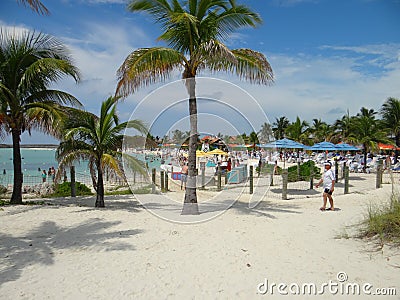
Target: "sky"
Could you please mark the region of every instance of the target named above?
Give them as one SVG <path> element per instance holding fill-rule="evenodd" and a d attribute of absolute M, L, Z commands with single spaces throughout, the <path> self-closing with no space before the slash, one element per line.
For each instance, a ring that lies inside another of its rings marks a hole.
<path fill-rule="evenodd" d="M 217 78 L 215 88 L 210 84 L 210 94 L 204 93 L 204 101 L 199 100 L 199 113 L 205 116 L 199 118 L 199 132 L 233 134 L 254 129 L 258 131 L 264 122 L 272 123 L 282 115 L 293 121 L 298 117 L 311 123 L 316 118 L 331 124 L 348 112 L 355 116 L 362 106 L 378 110 L 388 97 L 400 98 L 400 0 L 237 0 L 259 13 L 263 20 L 262 24 L 256 28 L 243 29 L 232 34 L 225 44 L 230 48 L 249 48 L 263 53 L 271 64 L 274 74 L 274 83 L 269 86 L 252 85 L 228 74 L 199 74 Z M 71 79 L 66 79 L 56 84 L 57 89 L 69 92 L 81 101 L 87 110 L 98 114 L 101 102 L 114 93 L 117 81 L 116 72 L 127 56 L 136 49 L 145 47 L 164 46 L 157 38 L 161 32 L 159 26 L 147 15 L 127 11 L 125 0 L 42 0 L 52 14 L 48 16 L 39 15 L 14 0 L 0 0 L 0 25 L 2 29 L 20 31 L 33 30 L 55 36 L 68 47 L 74 60 L 82 75 L 82 80 L 77 84 Z M 152 134 L 162 136 L 174 129 L 188 130 L 187 105 L 178 96 L 167 92 L 170 86 L 159 83 L 140 89 L 117 105 L 121 119 L 140 118 L 152 126 Z M 34 131 L 31 136 L 24 134 L 21 143 L 51 143 L 56 141 Z M 168 106 L 160 99 L 168 95 L 179 104 Z M 178 72 L 168 82 L 179 80 L 181 76 Z M 172 83 L 176 90 L 184 87 L 181 83 Z M 10 139 L 6 137 L 5 142 L 10 144 Z"/>

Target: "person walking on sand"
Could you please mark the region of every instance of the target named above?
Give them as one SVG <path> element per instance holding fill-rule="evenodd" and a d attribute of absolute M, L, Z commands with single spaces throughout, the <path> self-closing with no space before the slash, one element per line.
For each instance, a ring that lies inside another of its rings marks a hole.
<path fill-rule="evenodd" d="M 182 167 L 181 174 L 181 191 L 183 187 L 186 189 L 186 184 L 188 173 L 188 163 L 187 165 L 186 161 Z"/>
<path fill-rule="evenodd" d="M 326 209 L 327 199 L 329 199 L 330 204 L 330 208 L 327 210 L 331 210 L 334 211 L 334 205 L 333 201 L 332 194 L 334 191 L 335 179 L 335 175 L 333 171 L 331 169 L 331 163 L 327 161 L 324 165 L 325 167 L 325 171 L 322 178 L 320 180 L 316 185 L 317 189 L 323 182 L 323 189 L 324 187 L 323 196 L 323 205 L 320 209 L 321 211 L 325 211 Z"/>

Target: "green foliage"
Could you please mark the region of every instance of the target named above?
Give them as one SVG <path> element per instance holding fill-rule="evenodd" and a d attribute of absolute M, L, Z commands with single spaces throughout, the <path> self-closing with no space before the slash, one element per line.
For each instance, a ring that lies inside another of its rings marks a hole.
<path fill-rule="evenodd" d="M 105 192 L 105 195 L 128 195 L 132 194 L 132 192 L 129 188 L 127 189 L 119 189 L 112 191 Z"/>
<path fill-rule="evenodd" d="M 300 169 L 299 178 L 298 177 L 298 166 L 292 166 L 288 168 L 288 180 L 289 182 L 302 181 L 306 181 L 310 180 L 311 173 L 315 179 L 317 179 L 321 178 L 321 172 L 319 167 L 315 166 L 315 162 L 310 160 L 300 165 Z"/>
<path fill-rule="evenodd" d="M 4 200 L 0 199 L 0 206 L 10 205 L 10 202 L 8 200 Z"/>
<path fill-rule="evenodd" d="M 392 242 L 400 244 L 400 199 L 398 195 L 392 197 L 390 204 L 385 207 L 381 208 L 376 208 L 370 207 L 369 209 L 368 216 L 365 222 L 366 227 L 361 236 L 364 237 L 379 237 L 381 243 L 386 242 Z"/>
<path fill-rule="evenodd" d="M 7 188 L 5 186 L 1 185 L 0 186 L 0 195 L 5 194 L 7 192 Z"/>
<path fill-rule="evenodd" d="M 64 183 L 56 185 L 54 193 L 49 195 L 48 197 L 67 197 L 71 195 L 71 183 L 69 182 L 64 182 Z M 89 195 L 93 195 L 89 187 L 86 186 L 86 185 L 79 182 L 76 182 L 76 195 L 79 196 Z"/>

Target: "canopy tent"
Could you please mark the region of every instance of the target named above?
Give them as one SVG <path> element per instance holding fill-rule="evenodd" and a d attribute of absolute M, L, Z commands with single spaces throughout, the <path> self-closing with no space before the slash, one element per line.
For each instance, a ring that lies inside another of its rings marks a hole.
<path fill-rule="evenodd" d="M 400 150 L 400 147 L 396 147 L 395 145 L 388 144 L 378 143 L 378 146 L 380 150 Z"/>

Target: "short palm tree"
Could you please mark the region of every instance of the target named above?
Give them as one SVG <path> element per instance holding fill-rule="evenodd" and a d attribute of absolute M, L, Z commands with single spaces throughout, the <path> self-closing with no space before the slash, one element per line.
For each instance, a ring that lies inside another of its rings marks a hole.
<path fill-rule="evenodd" d="M 189 95 L 190 135 L 188 165 L 188 178 L 182 214 L 198 214 L 196 187 L 196 150 L 198 133 L 197 128 L 197 105 L 195 89 L 195 79 L 199 72 L 206 69 L 216 72 L 223 71 L 235 73 L 241 78 L 260 84 L 270 84 L 273 79 L 273 73 L 269 63 L 263 54 L 249 49 L 240 49 L 230 50 L 223 42 L 227 40 L 232 32 L 240 28 L 249 27 L 254 27 L 261 22 L 260 16 L 243 5 L 236 5 L 235 0 L 131 0 L 127 8 L 133 12 L 142 11 L 151 15 L 162 26 L 162 33 L 158 39 L 167 42 L 170 47 L 163 47 L 145 48 L 136 50 L 129 55 L 118 70 L 118 83 L 116 94 L 126 96 L 135 91 L 138 87 L 162 80 L 171 75 L 174 70 L 181 71 Z"/>
<path fill-rule="evenodd" d="M 65 167 L 71 165 L 73 161 L 88 160 L 94 188 L 97 194 L 96 198 L 95 207 L 104 207 L 104 184 L 103 175 L 106 168 L 115 171 L 120 177 L 124 177 L 121 165 L 122 152 L 121 152 L 124 136 L 121 132 L 128 128 L 133 128 L 143 133 L 147 133 L 146 128 L 142 122 L 138 120 L 132 120 L 120 124 L 116 112 L 116 102 L 117 98 L 110 97 L 102 103 L 100 116 L 99 117 L 89 112 L 77 110 L 73 110 L 70 114 L 71 118 L 65 123 L 63 130 L 63 140 L 60 144 L 57 150 L 56 155 L 59 165 L 58 174 L 61 174 Z M 125 156 L 136 170 L 142 171 L 140 163 L 133 158 Z"/>
<path fill-rule="evenodd" d="M 380 113 L 382 117 L 385 127 L 394 135 L 395 141 L 397 146 L 400 147 L 400 100 L 392 97 L 389 97 L 382 106 L 380 110 Z"/>
<path fill-rule="evenodd" d="M 335 121 L 333 125 L 334 129 L 334 139 L 338 142 L 349 142 L 349 136 L 351 132 L 352 123 L 353 119 L 350 115 L 348 109 L 346 114 L 342 116 L 342 118 Z"/>
<path fill-rule="evenodd" d="M 364 154 L 363 163 L 363 169 L 365 173 L 366 168 L 367 154 L 372 150 L 377 150 L 378 143 L 387 143 L 391 141 L 387 138 L 387 133 L 384 129 L 380 120 L 375 119 L 376 112 L 372 109 L 369 110 L 363 107 L 362 107 L 359 114 L 353 118 L 351 132 L 349 136 L 350 140 L 363 145 L 363 156 Z"/>
<path fill-rule="evenodd" d="M 64 116 L 63 111 L 63 105 L 81 105 L 76 98 L 69 94 L 58 90 L 50 89 L 49 86 L 66 76 L 70 76 L 78 82 L 79 76 L 78 70 L 73 64 L 71 58 L 66 47 L 53 37 L 39 33 L 27 33 L 20 35 L 14 35 L 5 31 L 0 31 L 0 118 L 2 123 L 3 133 L 12 134 L 13 154 L 14 182 L 11 203 L 16 204 L 22 204 L 22 187 L 23 177 L 21 167 L 20 138 L 22 133 L 34 129 L 50 134 L 57 135 L 58 129 Z"/>
<path fill-rule="evenodd" d="M 278 139 L 283 139 L 285 136 L 285 131 L 288 126 L 290 123 L 287 117 L 283 116 L 279 118 L 275 118 L 275 122 L 273 124 L 274 127 L 272 128 L 274 135 L 275 139 L 280 140 Z"/>
<path fill-rule="evenodd" d="M 295 121 L 287 126 L 286 130 L 285 130 L 287 137 L 294 140 L 298 142 L 301 142 L 307 144 L 308 140 L 308 136 L 309 126 L 308 122 L 304 121 L 305 120 L 301 121 L 299 117 L 297 116 Z"/>
<path fill-rule="evenodd" d="M 46 7 L 40 0 L 16 0 L 19 2 L 27 6 L 28 6 L 37 13 L 39 14 L 48 15 L 50 14 L 49 10 Z"/>
<path fill-rule="evenodd" d="M 260 130 L 258 133 L 258 134 L 260 137 L 260 142 L 267 143 L 271 142 L 273 136 L 272 127 L 270 123 L 268 123 L 264 122 L 261 126 Z"/>

